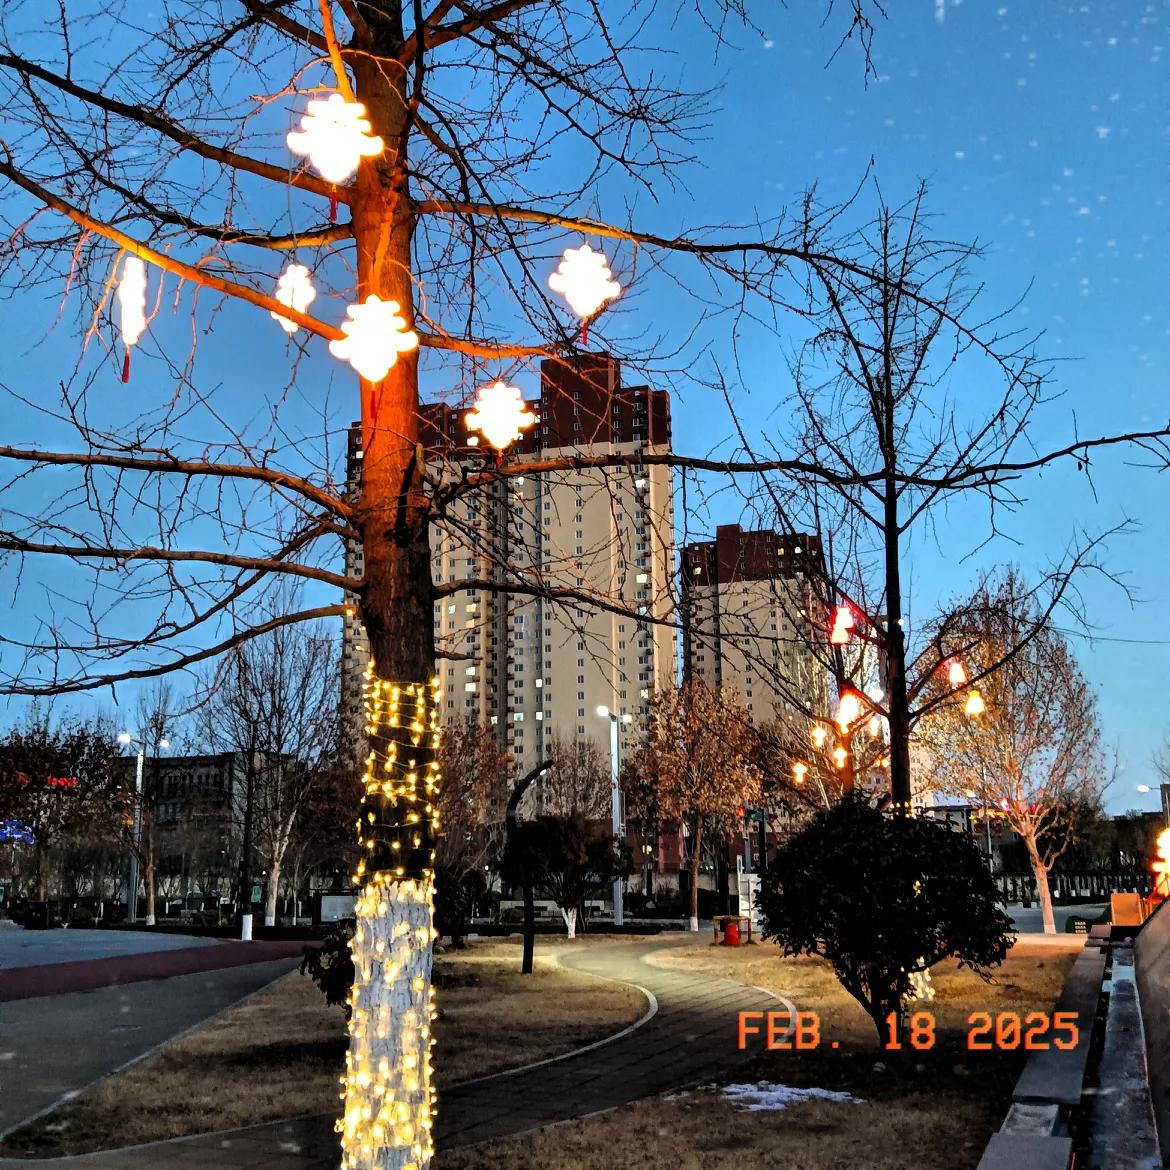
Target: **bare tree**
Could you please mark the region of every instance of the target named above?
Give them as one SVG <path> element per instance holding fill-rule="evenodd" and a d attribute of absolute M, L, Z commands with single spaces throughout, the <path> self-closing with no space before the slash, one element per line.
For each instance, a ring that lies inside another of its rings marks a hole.
<path fill-rule="evenodd" d="M 1015 572 L 1009 571 L 985 584 L 963 607 L 948 629 L 948 643 L 983 674 L 982 695 L 987 707 L 977 716 L 965 712 L 963 703 L 946 702 L 920 727 L 920 736 L 934 785 L 943 791 L 998 810 L 1026 848 L 1037 885 L 1046 934 L 1056 932 L 1048 876 L 1051 867 L 1074 840 L 1076 827 L 1085 823 L 1085 810 L 1098 808 L 1107 779 L 1094 693 L 1063 636 L 1048 626 L 1036 633 L 1037 615 L 1033 596 Z"/>
<path fill-rule="evenodd" d="M 624 772 L 630 810 L 645 821 L 675 822 L 689 829 L 690 929 L 698 931 L 698 878 L 705 837 L 715 840 L 729 832 L 745 805 L 754 802 L 761 792 L 761 774 L 751 757 L 755 740 L 747 713 L 733 695 L 717 693 L 696 682 L 676 690 L 659 692 L 653 699 L 645 738 Z"/>
<path fill-rule="evenodd" d="M 528 802 L 538 806 L 540 814 L 565 818 L 580 816 L 586 821 L 610 821 L 612 799 L 609 757 L 593 739 L 573 739 L 558 733 L 550 737 L 546 753 L 551 765 L 528 795 Z"/>
<path fill-rule="evenodd" d="M 809 692 L 780 665 L 772 680 L 782 700 L 812 731 L 828 729 L 830 748 L 842 747 L 856 773 L 887 766 L 894 809 L 911 808 L 911 732 L 919 720 L 996 668 L 1000 659 L 988 660 L 940 693 L 936 682 L 946 661 L 947 614 L 910 628 L 904 564 L 907 544 L 935 524 L 959 499 L 985 504 L 986 531 L 970 539 L 973 547 L 997 537 L 1003 517 L 1025 503 L 1019 481 L 1028 473 L 1065 455 L 1087 473 L 1100 441 L 1072 442 L 1061 450 L 1038 454 L 1029 440 L 1030 424 L 1052 395 L 1048 365 L 1037 357 L 1032 340 L 1007 328 L 1004 315 L 982 310 L 972 271 L 978 248 L 938 238 L 932 231 L 922 187 L 911 201 L 895 208 L 882 203 L 875 218 L 842 240 L 836 253 L 849 252 L 853 266 L 810 264 L 801 311 L 809 327 L 791 368 L 793 390 L 778 415 L 793 420 L 794 434 L 755 437 L 740 425 L 745 453 L 763 462 L 781 448 L 799 453 L 806 467 L 783 476 L 762 475 L 748 503 L 787 531 L 814 531 L 821 537 L 821 563 L 814 572 L 817 634 L 804 642 L 835 682 L 836 695 L 852 705 L 845 720 L 811 701 Z M 1031 622 L 1014 630 L 1023 644 L 1036 635 L 1059 605 L 1077 614 L 1076 577 L 1086 570 L 1104 571 L 1097 556 L 1103 536 L 1080 539 L 1032 591 Z M 1135 438 L 1164 461 L 1167 449 L 1163 435 Z M 804 598 L 790 598 L 791 626 L 799 632 Z M 978 405 L 963 401 L 967 380 L 978 380 Z M 857 732 L 873 726 L 882 733 L 871 741 Z M 1017 648 L 1009 642 L 1001 647 L 1004 660 Z M 839 623 L 840 641 L 828 636 Z"/>
<path fill-rule="evenodd" d="M 244 774 L 243 791 L 235 794 L 238 815 L 244 823 L 244 866 L 253 840 L 268 867 L 264 925 L 274 925 L 282 868 L 298 818 L 337 752 L 339 732 L 339 666 L 336 638 L 322 627 L 300 624 L 278 628 L 233 650 L 212 682 L 209 698 L 199 714 L 203 736 L 213 750 L 234 752 L 241 758 Z"/>

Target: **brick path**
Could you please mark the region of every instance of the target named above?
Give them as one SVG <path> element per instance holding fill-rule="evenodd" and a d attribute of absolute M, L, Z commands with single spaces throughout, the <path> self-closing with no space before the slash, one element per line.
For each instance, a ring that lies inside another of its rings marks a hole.
<path fill-rule="evenodd" d="M 611 1041 L 559 1059 L 451 1087 L 441 1094 L 437 1131 L 439 1148 L 451 1148 L 516 1134 L 612 1108 L 640 1098 L 698 1083 L 730 1072 L 749 1055 L 736 1051 L 737 1013 L 742 1010 L 776 1010 L 776 998 L 731 981 L 664 969 L 647 962 L 648 956 L 661 949 L 694 944 L 703 935 L 670 935 L 655 939 L 590 945 L 560 959 L 566 966 L 641 986 L 657 999 L 657 1012 L 643 1025 Z M 35 1165 L 43 1170 L 250 1170 L 336 1170 L 339 1154 L 331 1116 L 320 1116 L 67 1159 L 29 1161 L 0 1159 L 0 1168 Z"/>

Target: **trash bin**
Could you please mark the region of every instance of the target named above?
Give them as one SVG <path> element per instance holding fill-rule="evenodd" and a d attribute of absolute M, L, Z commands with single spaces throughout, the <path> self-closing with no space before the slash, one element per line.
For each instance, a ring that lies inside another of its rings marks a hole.
<path fill-rule="evenodd" d="M 24 911 L 23 926 L 27 929 L 49 929 L 51 921 L 50 910 L 48 901 L 35 901 L 27 904 Z"/>
<path fill-rule="evenodd" d="M 723 928 L 723 945 L 732 946 L 740 946 L 740 931 L 738 921 L 732 919 L 725 922 Z"/>

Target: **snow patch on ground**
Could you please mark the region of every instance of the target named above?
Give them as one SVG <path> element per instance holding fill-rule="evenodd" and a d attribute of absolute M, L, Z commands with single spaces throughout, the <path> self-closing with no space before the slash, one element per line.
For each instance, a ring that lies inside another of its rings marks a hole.
<path fill-rule="evenodd" d="M 776 1111 L 808 1099 L 820 1099 L 844 1103 L 862 1104 L 862 1100 L 847 1093 L 816 1088 L 797 1088 L 764 1081 L 754 1084 L 731 1084 L 723 1086 L 722 1093 L 735 1107 L 748 1111 Z"/>

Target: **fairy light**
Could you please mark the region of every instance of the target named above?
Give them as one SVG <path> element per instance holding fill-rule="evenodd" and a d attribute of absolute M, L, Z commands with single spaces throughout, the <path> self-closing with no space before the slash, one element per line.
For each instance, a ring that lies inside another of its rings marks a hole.
<path fill-rule="evenodd" d="M 401 315 L 399 302 L 392 300 L 384 301 L 372 293 L 365 301 L 347 306 L 347 320 L 340 325 L 345 337 L 330 342 L 329 348 L 333 356 L 348 362 L 361 377 L 370 382 L 380 382 L 395 364 L 399 354 L 417 349 L 420 340 L 415 332 L 406 328 L 406 321 Z"/>
<path fill-rule="evenodd" d="M 844 769 L 847 761 L 849 753 L 844 747 L 838 746 L 833 753 L 833 757 L 835 765 L 838 769 Z"/>
<path fill-rule="evenodd" d="M 822 725 L 818 724 L 813 729 L 811 733 L 811 738 L 814 745 L 818 749 L 823 747 L 828 736 L 828 730 Z"/>
<path fill-rule="evenodd" d="M 587 245 L 566 249 L 557 270 L 550 275 L 548 282 L 550 288 L 564 297 L 573 311 L 582 319 L 582 345 L 586 344 L 588 322 L 607 301 L 617 298 L 621 292 L 621 285 L 613 279 L 605 255 Z"/>
<path fill-rule="evenodd" d="M 122 266 L 122 274 L 117 286 L 117 298 L 119 306 L 119 324 L 125 351 L 121 381 L 128 382 L 130 377 L 130 350 L 140 339 L 146 328 L 146 291 L 147 287 L 146 266 L 142 259 L 133 255 L 127 255 Z"/>
<path fill-rule="evenodd" d="M 808 770 L 808 765 L 800 761 L 792 763 L 792 770 L 794 783 L 799 785 L 804 783 Z"/>
<path fill-rule="evenodd" d="M 497 380 L 494 384 L 479 388 L 474 408 L 466 416 L 466 424 L 469 430 L 477 430 L 500 453 L 521 435 L 521 431 L 534 425 L 537 416 L 525 405 L 519 389 Z"/>
<path fill-rule="evenodd" d="M 855 626 L 854 614 L 848 605 L 840 605 L 835 608 L 829 642 L 833 645 L 846 645 Z"/>
<path fill-rule="evenodd" d="M 851 726 L 860 716 L 862 712 L 862 703 L 860 695 L 854 690 L 847 688 L 840 695 L 835 716 L 835 721 L 842 734 L 846 734 Z"/>
<path fill-rule="evenodd" d="M 363 887 L 355 908 L 355 932 L 352 945 L 355 975 L 350 997 L 350 1047 L 342 1080 L 343 1115 L 337 1126 L 342 1146 L 341 1170 L 421 1170 L 432 1158 L 435 1103 L 431 1064 L 432 1022 L 436 1014 L 431 975 L 433 946 L 434 848 L 439 826 L 438 793 L 439 681 L 400 685 L 377 677 L 372 662 L 364 673 L 364 697 L 370 748 L 363 780 L 364 791 L 357 840 L 362 854 L 354 879 Z"/>
<path fill-rule="evenodd" d="M 311 280 L 309 269 L 301 264 L 290 263 L 280 275 L 274 294 L 274 299 L 280 303 L 299 312 L 305 313 L 317 294 Z M 271 317 L 290 335 L 296 333 L 299 327 L 295 321 L 276 311 L 270 311 Z"/>

